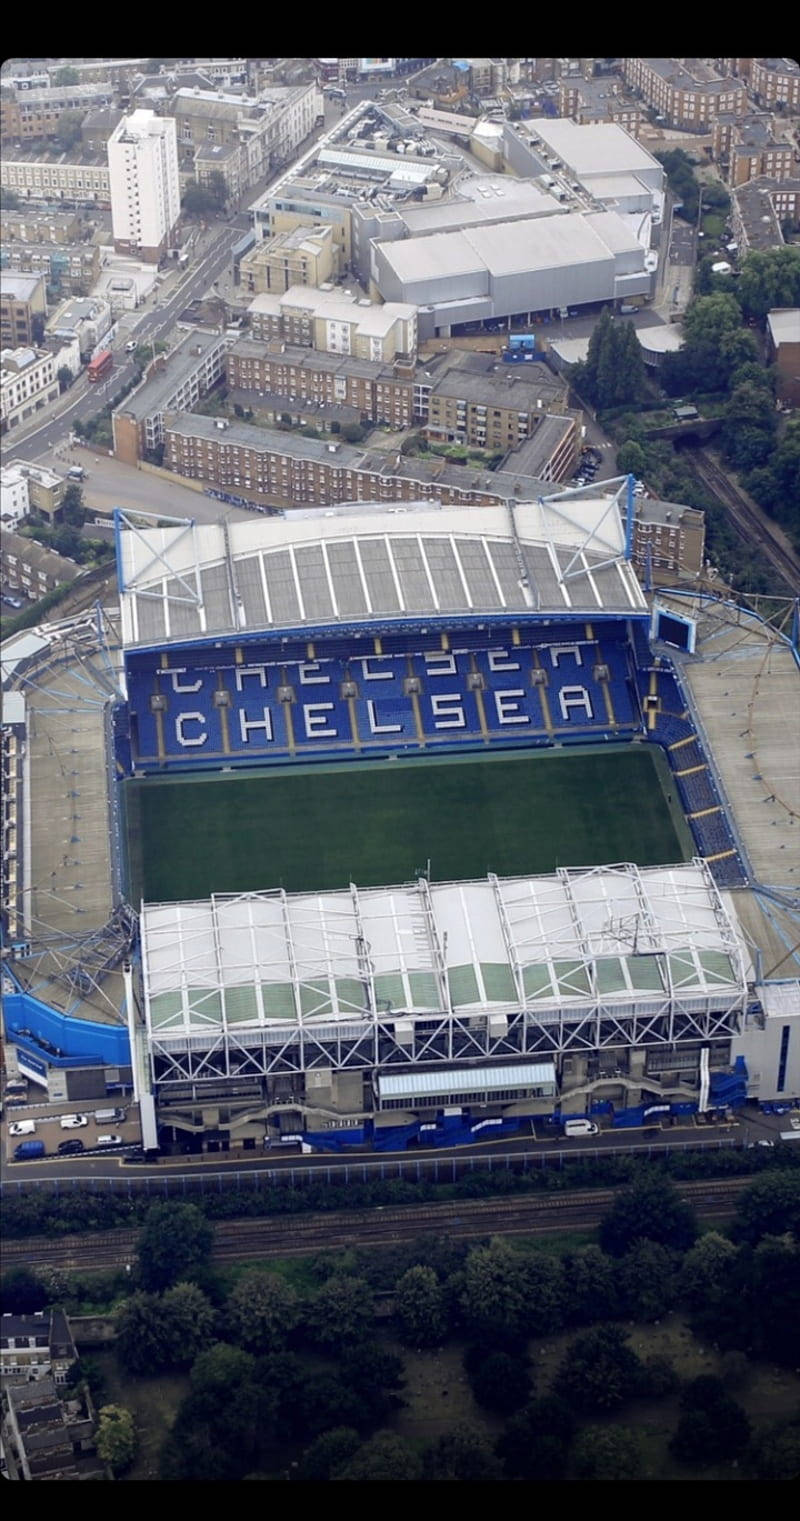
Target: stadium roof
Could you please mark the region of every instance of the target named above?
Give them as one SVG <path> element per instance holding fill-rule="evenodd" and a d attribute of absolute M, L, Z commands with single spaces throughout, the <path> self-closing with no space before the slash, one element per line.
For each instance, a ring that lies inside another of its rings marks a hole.
<path fill-rule="evenodd" d="M 537 1018 L 604 1007 L 613 1016 L 683 1007 L 687 1012 L 744 1007 L 747 994 L 746 948 L 704 862 L 696 858 L 691 864 L 642 869 L 630 864 L 584 869 L 561 868 L 552 876 L 478 880 L 432 885 L 425 879 L 395 887 L 288 895 L 283 890 L 212 896 L 209 900 L 143 905 L 140 926 L 146 1017 L 152 1038 L 229 1034 L 243 1039 L 246 1027 L 273 1030 L 278 1026 L 356 1026 L 365 1020 L 479 1014 L 512 1014 L 524 1008 Z"/>
<path fill-rule="evenodd" d="M 172 526 L 141 530 L 134 519 L 118 513 L 119 566 L 124 644 L 129 648 L 206 637 L 423 617 L 433 620 L 456 616 L 591 615 L 605 612 L 627 617 L 647 612 L 644 596 L 631 564 L 624 559 L 624 532 L 615 496 L 577 497 L 570 492 L 515 506 L 384 508 L 380 525 L 375 514 L 326 512 L 310 517 L 204 524 L 181 519 Z"/>

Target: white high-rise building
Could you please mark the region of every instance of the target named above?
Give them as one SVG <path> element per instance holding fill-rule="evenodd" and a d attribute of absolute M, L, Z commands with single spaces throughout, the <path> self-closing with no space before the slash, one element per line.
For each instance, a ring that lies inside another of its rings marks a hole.
<path fill-rule="evenodd" d="M 180 194 L 176 126 L 174 118 L 157 116 L 152 110 L 139 109 L 124 117 L 108 141 L 108 156 L 114 245 L 118 252 L 133 252 L 144 261 L 156 263 L 174 240 L 174 232 L 180 216 Z"/>

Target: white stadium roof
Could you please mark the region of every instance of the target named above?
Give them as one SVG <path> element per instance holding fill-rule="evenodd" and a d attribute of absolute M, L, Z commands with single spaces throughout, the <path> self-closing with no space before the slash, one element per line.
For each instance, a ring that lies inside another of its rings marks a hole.
<path fill-rule="evenodd" d="M 212 897 L 203 901 L 142 905 L 141 944 L 146 1016 L 150 1038 L 175 1049 L 191 1037 L 246 1039 L 247 1033 L 308 1027 L 310 1032 L 356 1036 L 364 1021 L 525 1013 L 537 1021 L 585 1017 L 592 1009 L 610 1016 L 745 1010 L 749 959 L 741 934 L 701 859 L 690 864 L 642 869 L 630 864 L 583 869 L 562 868 L 550 876 L 429 884 L 426 879 L 395 887 L 288 895 L 282 889 Z"/>
<path fill-rule="evenodd" d="M 624 529 L 615 495 L 579 496 L 568 492 L 533 503 L 479 507 L 406 507 L 387 512 L 331 512 L 203 525 L 181 519 L 166 527 L 141 529 L 137 518 L 121 514 L 121 601 L 124 645 L 129 648 L 178 640 L 416 616 L 517 616 L 527 613 L 585 616 L 605 612 L 624 617 L 647 612 L 644 596 L 631 564 L 624 559 Z"/>

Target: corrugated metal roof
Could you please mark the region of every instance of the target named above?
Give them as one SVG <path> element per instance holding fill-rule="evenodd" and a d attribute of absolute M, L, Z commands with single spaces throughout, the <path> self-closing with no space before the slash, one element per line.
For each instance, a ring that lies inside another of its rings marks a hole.
<path fill-rule="evenodd" d="M 451 1094 L 482 1091 L 489 1092 L 515 1087 L 529 1087 L 555 1083 L 555 1068 L 553 1063 L 546 1062 L 479 1068 L 464 1068 L 455 1070 L 378 1074 L 378 1086 L 380 1098 L 414 1096 L 425 1094 Z"/>

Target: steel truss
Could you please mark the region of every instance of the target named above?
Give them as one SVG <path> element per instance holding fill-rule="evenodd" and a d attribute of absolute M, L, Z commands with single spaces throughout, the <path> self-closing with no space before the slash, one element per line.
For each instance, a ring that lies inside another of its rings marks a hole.
<path fill-rule="evenodd" d="M 483 1062 L 545 1054 L 553 1058 L 576 1052 L 589 1052 L 620 1048 L 667 1048 L 730 1039 L 742 1030 L 746 998 L 739 996 L 721 1006 L 706 998 L 684 1006 L 679 999 L 661 999 L 656 1007 L 626 1009 L 599 1002 L 579 1011 L 565 1008 L 543 1018 L 526 1009 L 509 1016 L 506 1031 L 492 1035 L 490 1016 L 403 1016 L 413 1027 L 411 1042 L 397 1038 L 394 1016 L 378 1014 L 355 1031 L 352 1025 L 322 1030 L 303 1024 L 236 1035 L 220 1028 L 214 1037 L 198 1035 L 149 1038 L 152 1081 L 167 1089 L 171 1084 L 251 1077 L 262 1078 L 323 1068 L 334 1071 Z"/>

